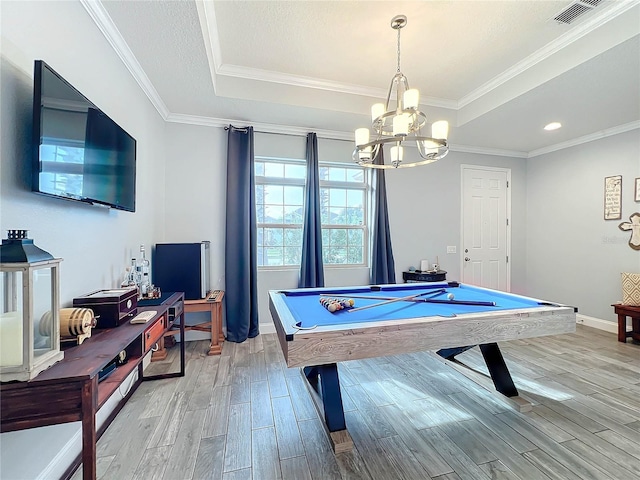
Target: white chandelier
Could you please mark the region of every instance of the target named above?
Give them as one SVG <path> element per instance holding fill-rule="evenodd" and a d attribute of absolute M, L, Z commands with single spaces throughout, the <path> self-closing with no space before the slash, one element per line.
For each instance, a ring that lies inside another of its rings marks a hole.
<path fill-rule="evenodd" d="M 422 129 L 427 123 L 426 115 L 418 109 L 419 105 L 419 91 L 415 89 L 410 89 L 407 78 L 400 72 L 400 31 L 407 23 L 406 15 L 397 15 L 391 21 L 391 27 L 397 31 L 397 71 L 392 80 L 385 104 L 381 103 L 374 104 L 371 108 L 372 127 L 374 131 L 375 140 L 371 140 L 369 128 L 360 128 L 355 130 L 355 139 L 356 147 L 353 154 L 354 161 L 364 167 L 381 169 L 413 167 L 434 162 L 446 156 L 449 150 L 447 141 L 448 131 L 448 122 L 443 120 L 434 122 L 431 127 L 431 136 L 422 136 Z M 403 163 L 405 141 L 415 141 L 421 159 L 415 162 Z M 373 162 L 382 146 L 387 143 L 392 144 L 390 151 L 390 164 L 374 164 Z"/>

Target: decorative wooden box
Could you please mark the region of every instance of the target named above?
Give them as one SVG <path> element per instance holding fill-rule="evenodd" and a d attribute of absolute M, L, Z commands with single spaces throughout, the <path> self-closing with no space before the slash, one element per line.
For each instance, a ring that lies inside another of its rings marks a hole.
<path fill-rule="evenodd" d="M 111 328 L 116 327 L 126 322 L 137 313 L 137 307 L 138 291 L 136 287 L 107 290 L 101 290 L 79 297 L 73 299 L 73 306 L 88 308 L 92 309 L 97 320 L 97 324 L 95 328 Z"/>

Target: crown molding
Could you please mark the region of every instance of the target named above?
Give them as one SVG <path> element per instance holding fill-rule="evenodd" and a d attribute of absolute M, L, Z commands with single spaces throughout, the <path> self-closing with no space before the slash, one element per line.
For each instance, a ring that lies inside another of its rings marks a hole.
<path fill-rule="evenodd" d="M 508 150 L 492 148 L 488 148 L 475 146 L 462 145 L 454 144 L 450 144 L 450 150 L 453 151 L 463 153 L 470 153 L 483 155 L 498 156 L 502 156 L 516 158 L 527 158 L 527 152 L 518 151 L 514 150 Z"/>
<path fill-rule="evenodd" d="M 170 114 L 166 120 L 171 123 L 175 123 L 215 127 L 225 127 L 231 124 L 242 127 L 247 126 L 253 126 L 255 131 L 263 133 L 288 135 L 297 136 L 305 136 L 311 131 L 315 132 L 319 138 L 338 140 L 353 142 L 353 133 L 330 130 L 320 130 L 312 128 L 252 122 L 248 122 L 236 119 L 225 119 L 191 115 L 179 114 Z M 451 144 L 449 150 L 458 152 L 497 156 L 504 156 L 518 158 L 527 158 L 527 152 L 525 152 L 469 146 L 463 145 Z"/>
<path fill-rule="evenodd" d="M 215 70 L 218 75 L 240 78 L 257 81 L 274 83 L 297 87 L 316 89 L 340 93 L 376 98 L 386 98 L 388 90 L 380 88 L 349 84 L 316 78 L 297 75 L 226 64 L 222 64 Z M 420 104 L 428 106 L 445 108 L 454 110 L 458 110 L 458 102 L 454 100 L 426 96 L 420 98 Z"/>
<path fill-rule="evenodd" d="M 209 66 L 210 75 L 214 91 L 217 92 L 217 73 L 222 64 L 221 61 L 222 57 L 217 26 L 217 21 L 213 2 L 209 2 L 201 0 L 195 2 L 202 33 Z"/>
<path fill-rule="evenodd" d="M 165 121 L 169 113 L 168 109 L 125 41 L 110 17 L 99 0 L 80 0 L 80 2 L 93 20 L 140 87 L 161 116 Z"/>
<path fill-rule="evenodd" d="M 255 131 L 265 133 L 291 135 L 296 136 L 305 136 L 312 131 L 316 133 L 319 138 L 324 138 L 338 140 L 353 141 L 353 133 L 330 130 L 321 130 L 312 128 L 253 122 L 237 119 L 225 119 L 192 115 L 180 114 L 170 114 L 166 120 L 171 123 L 177 123 L 204 126 L 217 127 L 225 127 L 231 124 L 242 127 L 248 126 L 252 126 Z"/>
<path fill-rule="evenodd" d="M 636 129 L 640 129 L 640 121 L 634 121 L 629 123 L 607 129 L 560 143 L 529 152 L 528 158 L 532 158 L 538 156 L 576 146 L 593 141 L 620 134 Z"/>
<path fill-rule="evenodd" d="M 468 94 L 462 97 L 458 102 L 458 109 L 462 108 L 477 100 L 497 88 L 518 76 L 530 68 L 550 57 L 604 24 L 637 5 L 640 4 L 640 0 L 631 0 L 627 1 L 615 2 L 612 6 L 593 16 L 582 24 L 573 28 L 569 31 L 514 65 Z"/>

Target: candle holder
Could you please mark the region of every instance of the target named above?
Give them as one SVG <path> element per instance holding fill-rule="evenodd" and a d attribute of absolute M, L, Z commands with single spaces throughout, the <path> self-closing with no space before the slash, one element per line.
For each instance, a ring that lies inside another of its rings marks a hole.
<path fill-rule="evenodd" d="M 59 280 L 59 265 L 62 259 L 56 259 L 49 253 L 35 246 L 25 230 L 8 230 L 7 239 L 3 239 L 0 250 L 0 381 L 29 381 L 41 372 L 64 358 L 64 352 L 60 351 Z M 46 332 L 39 328 L 40 321 L 46 318 L 48 323 Z"/>

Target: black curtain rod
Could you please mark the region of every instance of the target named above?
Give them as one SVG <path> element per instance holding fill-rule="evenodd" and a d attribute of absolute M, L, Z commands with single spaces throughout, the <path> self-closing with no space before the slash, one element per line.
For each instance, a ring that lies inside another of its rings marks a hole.
<path fill-rule="evenodd" d="M 297 136 L 306 137 L 308 134 L 298 133 L 288 133 L 274 132 L 255 130 L 254 128 L 254 133 L 268 134 L 272 135 L 293 136 Z M 242 127 L 224 126 L 224 130 L 227 131 L 231 128 L 247 133 L 247 127 Z M 322 138 L 332 140 L 340 141 L 344 141 L 348 142 L 349 140 L 338 138 L 320 136 L 317 138 Z"/>

